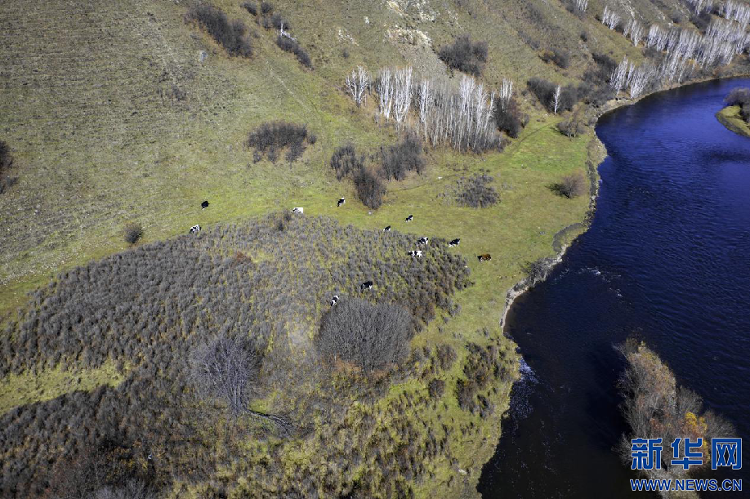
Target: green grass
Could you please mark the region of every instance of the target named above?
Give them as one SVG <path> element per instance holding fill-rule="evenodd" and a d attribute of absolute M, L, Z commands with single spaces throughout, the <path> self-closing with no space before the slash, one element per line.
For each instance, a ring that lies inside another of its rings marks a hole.
<path fill-rule="evenodd" d="M 740 106 L 728 106 L 716 113 L 717 118 L 726 128 L 735 133 L 749 137 L 750 137 L 750 126 L 740 115 Z"/>

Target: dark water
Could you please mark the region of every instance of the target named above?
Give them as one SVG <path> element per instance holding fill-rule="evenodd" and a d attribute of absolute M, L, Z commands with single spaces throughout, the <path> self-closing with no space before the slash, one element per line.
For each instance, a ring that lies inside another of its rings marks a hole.
<path fill-rule="evenodd" d="M 634 476 L 612 451 L 626 428 L 617 407 L 620 402 L 615 385 L 624 365 L 613 347 L 636 331 L 675 372 L 679 382 L 698 392 L 709 406 L 733 421 L 745 443 L 745 461 L 750 460 L 750 324 L 750 140 L 727 131 L 714 117 L 728 91 L 739 86 L 750 86 L 750 80 L 735 80 L 696 85 L 660 94 L 602 117 L 596 131 L 611 155 L 599 168 L 603 183 L 592 228 L 576 242 L 548 280 L 519 299 L 509 312 L 507 332 L 516 340 L 525 359 L 523 380 L 514 387 L 511 412 L 494 458 L 484 468 L 479 488 L 484 498 L 617 497 L 632 495 L 628 479 Z M 750 487 L 750 465 L 747 461 L 742 471 L 724 471 L 729 478 L 742 478 L 746 489 Z"/>

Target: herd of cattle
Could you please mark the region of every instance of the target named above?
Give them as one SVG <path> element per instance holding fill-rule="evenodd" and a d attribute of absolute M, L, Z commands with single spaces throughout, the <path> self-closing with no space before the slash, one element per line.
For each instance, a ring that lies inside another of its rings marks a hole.
<path fill-rule="evenodd" d="M 360 291 L 372 290 L 374 286 L 374 282 L 370 280 L 363 282 L 360 286 Z M 407 252 L 408 255 L 417 258 L 421 258 L 424 254 L 423 250 L 418 249 Z M 425 246 L 429 244 L 429 237 L 421 237 L 416 242 L 418 246 Z M 195 234 L 201 231 L 201 225 L 194 225 L 189 229 L 189 234 Z M 491 254 L 483 254 L 477 256 L 478 260 L 482 262 L 491 260 Z M 449 247 L 455 247 L 459 245 L 461 240 L 460 237 L 452 240 L 448 242 Z M 304 214 L 304 207 L 294 207 L 290 211 L 295 214 Z M 334 295 L 329 302 L 330 306 L 334 306 L 339 300 L 339 295 Z M 345 198 L 341 197 L 337 202 L 337 207 L 341 207 L 345 202 Z M 209 205 L 209 201 L 204 201 L 200 204 L 202 209 L 206 209 Z M 405 222 L 410 222 L 415 218 L 410 214 L 405 218 Z M 392 226 L 388 225 L 382 230 L 389 233 L 392 229 Z"/>

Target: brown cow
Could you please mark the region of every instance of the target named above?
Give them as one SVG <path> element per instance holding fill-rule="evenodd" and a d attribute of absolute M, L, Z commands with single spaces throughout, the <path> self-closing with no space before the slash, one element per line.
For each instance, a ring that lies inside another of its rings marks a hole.
<path fill-rule="evenodd" d="M 478 255 L 478 257 L 477 257 L 480 262 L 485 261 L 490 261 L 491 259 L 491 255 L 489 254 L 481 254 L 483 255 Z"/>

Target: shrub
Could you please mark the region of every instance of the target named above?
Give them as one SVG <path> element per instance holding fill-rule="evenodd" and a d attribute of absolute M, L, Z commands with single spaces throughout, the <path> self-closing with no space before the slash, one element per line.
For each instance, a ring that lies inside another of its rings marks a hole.
<path fill-rule="evenodd" d="M 247 10 L 251 15 L 256 16 L 257 16 L 258 12 L 258 8 L 256 4 L 253 2 L 244 2 L 241 6 Z"/>
<path fill-rule="evenodd" d="M 445 388 L 445 381 L 440 379 L 432 379 L 428 385 L 428 391 L 431 398 L 439 398 L 443 395 Z"/>
<path fill-rule="evenodd" d="M 274 9 L 274 5 L 269 2 L 265 1 L 261 2 L 261 13 L 264 15 L 270 14 Z"/>
<path fill-rule="evenodd" d="M 353 174 L 352 179 L 354 183 L 358 198 L 366 206 L 371 209 L 378 209 L 382 204 L 384 196 L 386 192 L 386 188 L 379 176 L 374 173 L 370 168 L 362 167 Z"/>
<path fill-rule="evenodd" d="M 528 81 L 528 87 L 544 107 L 549 111 L 554 111 L 554 95 L 558 86 L 550 81 L 535 77 Z M 571 110 L 578 100 L 577 91 L 571 84 L 561 88 L 557 112 Z"/>
<path fill-rule="evenodd" d="M 729 93 L 725 99 L 725 103 L 729 106 L 740 106 L 740 115 L 745 122 L 750 122 L 750 88 L 735 88 Z"/>
<path fill-rule="evenodd" d="M 141 225 L 136 223 L 130 223 L 125 226 L 124 232 L 124 239 L 127 243 L 132 245 L 136 243 L 141 238 L 143 234 L 143 230 Z"/>
<path fill-rule="evenodd" d="M 582 173 L 576 171 L 576 173 L 563 177 L 561 182 L 553 186 L 553 190 L 560 195 L 570 199 L 571 198 L 577 197 L 586 193 L 587 187 L 586 180 Z"/>
<path fill-rule="evenodd" d="M 253 148 L 262 155 L 267 153 L 268 159 L 274 162 L 278 157 L 279 151 L 289 147 L 289 150 L 286 156 L 287 160 L 291 162 L 299 158 L 304 152 L 306 148 L 305 141 L 310 141 L 310 136 L 305 125 L 300 125 L 284 122 L 273 122 L 262 124 L 248 135 L 247 146 Z"/>
<path fill-rule="evenodd" d="M 565 69 L 569 67 L 570 61 L 570 55 L 568 52 L 558 48 L 553 48 L 553 49 L 544 51 L 540 56 L 544 62 L 552 62 L 560 68 Z"/>
<path fill-rule="evenodd" d="M 488 48 L 486 42 L 481 42 L 473 43 L 468 35 L 463 35 L 456 38 L 453 44 L 442 47 L 438 53 L 439 58 L 449 67 L 478 77 L 482 72 L 487 59 Z"/>
<path fill-rule="evenodd" d="M 348 177 L 353 176 L 353 174 L 360 171 L 365 166 L 365 160 L 364 155 L 357 156 L 355 148 L 352 144 L 348 144 L 335 150 L 330 162 L 331 166 L 334 170 L 338 180 Z"/>
<path fill-rule="evenodd" d="M 14 160 L 9 147 L 6 142 L 0 140 L 0 194 L 1 194 L 15 183 L 17 179 L 8 175 L 9 170 L 13 165 Z"/>
<path fill-rule="evenodd" d="M 201 346 L 195 351 L 191 360 L 191 372 L 194 383 L 205 396 L 221 400 L 226 403 L 232 414 L 236 416 L 245 411 L 252 392 L 252 387 L 257 381 L 262 360 L 261 355 L 255 347 L 249 336 L 240 332 L 231 334 L 223 333 L 206 344 Z"/>
<path fill-rule="evenodd" d="M 463 177 L 459 179 L 456 185 L 455 194 L 456 201 L 462 206 L 477 208 L 483 208 L 491 206 L 495 204 L 499 201 L 499 195 L 495 189 L 490 184 L 495 180 L 492 176 L 484 174 L 477 174 L 470 177 Z"/>
<path fill-rule="evenodd" d="M 510 138 L 517 138 L 523 127 L 523 123 L 522 116 L 515 98 L 511 98 L 503 107 L 502 102 L 498 101 L 495 107 L 494 114 L 496 125 L 499 130 L 505 132 Z"/>
<path fill-rule="evenodd" d="M 277 36 L 276 44 L 284 51 L 292 53 L 297 57 L 298 61 L 306 67 L 311 68 L 312 66 L 311 60 L 309 54 L 301 47 L 297 41 L 282 35 Z"/>
<path fill-rule="evenodd" d="M 585 132 L 585 125 L 583 115 L 579 112 L 573 113 L 567 118 L 557 124 L 557 127 L 560 132 L 570 138 L 575 137 Z"/>
<path fill-rule="evenodd" d="M 408 311 L 395 305 L 387 304 L 373 304 L 360 298 L 346 298 L 341 300 L 323 316 L 317 344 L 319 350 L 323 356 L 333 360 L 339 360 L 355 364 L 367 372 L 383 369 L 399 363 L 407 357 L 409 350 L 409 344 L 413 331 L 413 319 Z"/>
<path fill-rule="evenodd" d="M 237 20 L 229 22 L 224 12 L 210 5 L 201 4 L 192 8 L 188 13 L 188 18 L 196 22 L 208 32 L 214 39 L 218 43 L 224 47 L 228 53 L 235 56 L 252 57 L 252 47 L 249 39 L 246 35 L 246 27 L 241 21 Z"/>
<path fill-rule="evenodd" d="M 415 171 L 419 174 L 423 171 L 425 163 L 422 153 L 422 143 L 420 138 L 415 134 L 409 133 L 401 142 L 388 148 L 382 147 L 380 152 L 381 160 L 381 169 L 383 176 L 387 179 L 403 180 L 408 172 Z"/>

